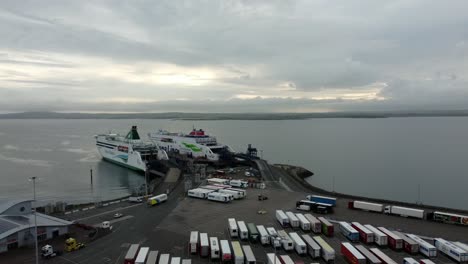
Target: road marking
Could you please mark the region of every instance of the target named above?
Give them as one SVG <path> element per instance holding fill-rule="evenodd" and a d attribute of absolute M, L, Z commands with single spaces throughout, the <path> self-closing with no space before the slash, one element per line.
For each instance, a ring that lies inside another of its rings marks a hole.
<path fill-rule="evenodd" d="M 117 219 L 111 220 L 108 222 L 111 224 L 126 220 L 133 218 L 135 216 L 129 215 L 125 216 L 124 216 Z M 102 223 L 99 223 L 97 224 L 92 225 L 95 227 L 100 227 Z"/>
<path fill-rule="evenodd" d="M 79 263 L 66 258 L 61 256 L 58 257 L 62 259 L 63 259 L 71 263 L 78 264 L 79 264 Z"/>
<path fill-rule="evenodd" d="M 76 220 L 76 221 L 80 221 L 96 217 L 100 216 L 114 212 L 127 209 L 138 206 L 143 205 L 141 204 L 134 204 L 136 205 L 132 205 L 125 207 L 120 207 L 116 209 L 108 211 L 94 215 L 77 219 Z"/>

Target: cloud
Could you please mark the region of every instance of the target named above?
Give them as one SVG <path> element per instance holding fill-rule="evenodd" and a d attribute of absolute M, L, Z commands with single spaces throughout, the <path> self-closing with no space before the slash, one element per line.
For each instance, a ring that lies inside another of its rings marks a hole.
<path fill-rule="evenodd" d="M 68 2 L 49 0 L 45 1 L 3 1 L 0 16 L 0 111 L 54 110 L 59 111 L 211 111 L 226 104 L 230 111 L 241 112 L 249 109 L 265 112 L 278 110 L 277 104 L 285 104 L 280 108 L 285 111 L 315 111 L 323 109 L 324 100 L 330 100 L 325 108 L 331 111 L 359 108 L 370 110 L 384 108 L 399 109 L 402 104 L 418 108 L 456 108 L 468 102 L 460 96 L 465 94 L 468 70 L 467 17 L 464 11 L 468 6 L 466 1 L 435 2 L 398 0 L 390 2 L 365 0 L 358 3 L 347 1 L 158 1 Z"/>

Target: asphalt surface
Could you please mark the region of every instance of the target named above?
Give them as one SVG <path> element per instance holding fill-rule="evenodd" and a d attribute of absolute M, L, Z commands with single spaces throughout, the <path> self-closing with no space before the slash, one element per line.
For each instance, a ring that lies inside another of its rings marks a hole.
<path fill-rule="evenodd" d="M 71 215 L 67 218 L 78 219 L 82 222 L 92 225 L 108 220 L 113 220 L 113 232 L 97 240 L 90 243 L 82 250 L 65 254 L 60 257 L 47 260 L 41 260 L 40 263 L 123 263 L 124 256 L 130 244 L 137 243 L 165 253 L 184 258 L 191 258 L 193 263 L 206 263 L 215 261 L 188 254 L 187 247 L 190 231 L 195 230 L 207 233 L 220 239 L 230 239 L 227 227 L 227 219 L 231 217 L 260 225 L 271 226 L 282 230 L 275 218 L 275 209 L 295 211 L 295 202 L 304 198 L 307 193 L 303 185 L 290 178 L 280 170 L 261 163 L 259 168 L 267 184 L 267 189 L 263 190 L 253 189 L 247 189 L 247 198 L 227 204 L 185 197 L 183 184 L 176 185 L 166 202 L 160 205 L 149 207 L 144 204 L 121 204 Z M 363 224 L 372 224 L 376 226 L 384 226 L 388 228 L 430 237 L 443 237 L 447 239 L 468 242 L 468 228 L 419 220 L 346 209 L 347 201 L 340 199 L 334 213 L 326 216 L 336 220 L 357 221 Z M 30 249 L 25 249 L 19 258 L 12 258 L 13 254 L 5 254 L 0 256 L 0 263 L 34 263 L 34 251 Z M 340 242 L 347 241 L 339 232 L 335 224 L 335 236 L 331 238 L 325 238 L 336 251 L 336 263 L 346 263 L 339 251 Z M 251 245 L 258 262 L 266 262 L 266 253 L 274 252 L 273 247 L 257 244 Z M 323 259 L 313 259 L 300 256 L 293 252 L 285 252 L 279 249 L 278 254 L 288 254 L 295 260 L 301 260 L 305 263 L 316 262 L 324 263 Z M 382 250 L 396 261 L 402 263 L 402 259 L 411 255 L 386 248 Z M 440 263 L 454 263 L 446 257 L 439 255 L 433 262 Z M 257 201 L 258 194 L 266 195 L 270 198 L 265 201 Z M 117 211 L 124 215 L 121 219 L 115 220 L 112 215 Z M 426 258 L 421 255 L 415 255 L 414 259 Z M 265 210 L 267 214 L 258 214 L 258 210 Z M 250 244 L 247 240 L 241 244 Z M 301 234 L 301 230 L 294 230 Z M 292 232 L 291 228 L 285 231 Z M 168 186 L 160 186 L 164 189 Z"/>

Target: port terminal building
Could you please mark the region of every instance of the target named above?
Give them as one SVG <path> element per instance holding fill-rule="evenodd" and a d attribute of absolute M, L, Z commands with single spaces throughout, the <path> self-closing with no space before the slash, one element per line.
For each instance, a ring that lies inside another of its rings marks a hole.
<path fill-rule="evenodd" d="M 0 253 L 16 248 L 25 246 L 34 245 L 35 241 L 34 236 L 35 231 L 34 218 L 32 207 L 32 200 L 0 200 Z M 37 213 L 37 235 L 38 241 L 42 241 L 63 235 L 68 233 L 68 229 L 72 222 L 47 215 L 39 213 Z"/>

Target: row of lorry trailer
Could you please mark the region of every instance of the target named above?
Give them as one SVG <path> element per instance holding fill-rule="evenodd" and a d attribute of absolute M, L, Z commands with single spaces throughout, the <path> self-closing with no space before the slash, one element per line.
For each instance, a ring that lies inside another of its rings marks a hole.
<path fill-rule="evenodd" d="M 429 211 L 420 209 L 375 203 L 354 200 L 348 202 L 348 209 L 357 209 L 367 211 L 414 218 L 422 219 L 451 224 L 455 224 L 468 226 L 468 216 L 440 211 Z M 307 195 L 305 199 L 296 202 L 296 209 L 306 211 L 311 211 L 324 214 L 331 213 L 333 212 L 333 207 L 335 207 L 337 203 L 337 198 L 333 197 L 328 197 L 317 195 Z"/>
<path fill-rule="evenodd" d="M 356 209 L 373 212 L 395 215 L 420 219 L 424 219 L 439 222 L 451 224 L 455 224 L 468 226 L 468 216 L 464 215 L 457 214 L 438 211 L 429 211 L 421 209 L 412 208 L 374 203 L 367 202 L 363 201 L 358 201 L 354 200 L 348 202 L 348 209 Z"/>
<path fill-rule="evenodd" d="M 304 234 L 300 235 L 296 232 L 292 232 L 288 233 L 284 230 L 277 230 L 273 227 L 266 227 L 262 225 L 256 225 L 253 223 L 246 223 L 243 221 L 238 221 L 234 218 L 228 218 L 228 229 L 231 238 L 236 239 L 249 241 L 252 243 L 260 243 L 265 246 L 269 245 L 276 249 L 282 248 L 286 251 L 294 251 L 300 255 L 309 255 L 313 258 L 317 258 L 321 257 L 328 262 L 333 262 L 335 258 L 335 251 L 321 236 L 312 236 L 308 234 Z M 236 260 L 235 264 L 243 264 L 243 262 L 237 262 Z M 224 256 L 222 260 L 224 261 Z"/>
<path fill-rule="evenodd" d="M 151 251 L 149 247 L 141 247 L 140 244 L 131 244 L 125 255 L 123 264 L 191 264 L 191 259 L 182 259 L 181 257 L 173 256 L 169 254 L 163 254 L 156 250 Z"/>
<path fill-rule="evenodd" d="M 245 198 L 247 195 L 247 191 L 244 189 L 233 188 L 233 187 L 229 185 L 217 184 L 208 184 L 210 185 L 205 185 L 194 189 L 188 190 L 187 195 L 194 198 L 205 199 L 224 203 L 228 203 L 234 200 Z"/>
<path fill-rule="evenodd" d="M 384 227 L 375 227 L 369 224 L 363 225 L 357 222 L 348 223 L 341 220 L 338 224 L 340 232 L 351 242 L 356 242 L 360 241 L 366 244 L 374 243 L 381 247 L 388 247 L 394 250 L 403 250 L 411 254 L 415 254 L 420 253 L 428 258 L 436 257 L 438 250 L 442 252 L 454 260 L 461 263 L 468 261 L 468 246 L 460 242 L 450 242 L 440 238 L 434 238 L 432 244 L 414 234 L 406 234 L 396 231 L 391 231 Z M 300 228 L 305 232 L 311 231 L 317 234 L 321 233 L 330 237 L 334 235 L 334 225 L 328 220 L 323 217 L 315 217 L 310 214 L 305 214 L 289 212 L 285 212 L 281 210 L 276 210 L 276 218 L 282 227 Z"/>

